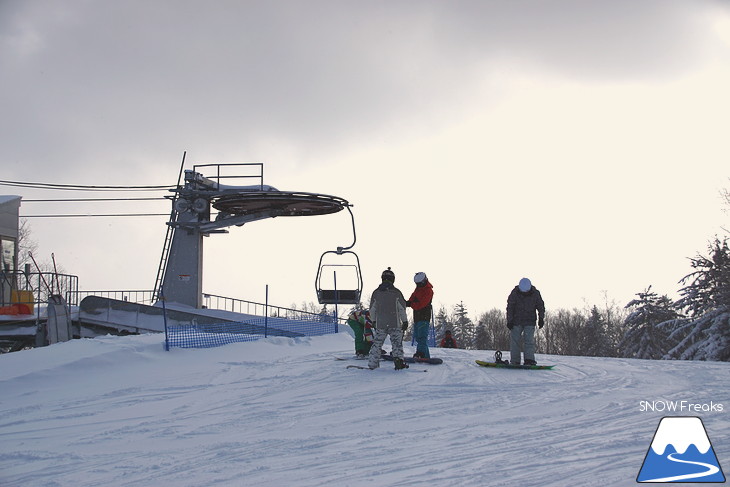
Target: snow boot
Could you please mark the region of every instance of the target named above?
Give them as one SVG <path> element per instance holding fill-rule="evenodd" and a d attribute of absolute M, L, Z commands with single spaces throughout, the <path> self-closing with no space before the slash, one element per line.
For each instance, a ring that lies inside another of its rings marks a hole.
<path fill-rule="evenodd" d="M 409 368 L 409 365 L 401 358 L 394 358 L 395 367 L 395 370 L 397 370 Z"/>
<path fill-rule="evenodd" d="M 533 366 L 537 365 L 537 363 L 535 360 L 525 359 L 524 361 L 524 365 Z"/>

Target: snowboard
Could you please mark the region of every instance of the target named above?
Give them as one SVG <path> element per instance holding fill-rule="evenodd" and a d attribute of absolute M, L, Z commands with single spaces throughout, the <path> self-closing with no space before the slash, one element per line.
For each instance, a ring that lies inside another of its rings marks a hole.
<path fill-rule="evenodd" d="M 372 370 L 377 370 L 375 369 L 370 369 L 370 368 L 366 366 L 353 365 L 349 365 L 345 368 L 350 369 Z M 426 369 L 422 369 L 404 368 L 405 369 L 400 369 L 398 370 L 417 372 L 427 372 L 427 370 Z"/>
<path fill-rule="evenodd" d="M 537 370 L 550 370 L 556 365 L 512 365 L 503 363 L 489 362 L 478 360 L 474 361 L 479 365 L 484 367 L 503 368 L 514 369 Z"/>
<path fill-rule="evenodd" d="M 404 362 L 409 363 L 417 363 L 430 364 L 434 365 L 443 363 L 443 360 L 440 358 L 422 358 L 408 357 L 404 357 Z M 381 358 L 386 360 L 393 361 L 392 355 L 383 355 Z"/>

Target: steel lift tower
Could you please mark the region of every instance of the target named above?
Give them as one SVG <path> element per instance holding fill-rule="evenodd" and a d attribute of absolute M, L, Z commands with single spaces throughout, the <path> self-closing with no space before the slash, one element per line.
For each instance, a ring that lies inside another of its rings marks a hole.
<path fill-rule="evenodd" d="M 215 233 L 227 233 L 226 227 L 237 226 L 263 219 L 284 216 L 309 216 L 335 213 L 347 208 L 352 216 L 349 202 L 336 196 L 312 193 L 284 191 L 263 184 L 263 163 L 242 163 L 238 164 L 215 164 L 195 165 L 192 170 L 184 170 L 184 180 L 181 185 L 182 168 L 174 194 L 170 198 L 172 202 L 172 209 L 155 285 L 155 298 L 196 308 L 202 308 L 203 237 Z M 354 303 L 354 298 L 360 299 L 360 287 L 355 294 L 351 290 L 344 294 L 347 298 L 337 301 L 342 304 Z M 245 178 L 249 182 L 254 179 L 255 184 L 238 186 L 224 183 L 239 182 Z M 254 174 L 230 175 L 230 171 L 253 171 Z M 338 248 L 337 253 L 343 254 L 348 249 Z M 217 210 L 215 218 L 211 218 L 212 210 Z M 204 169 L 208 176 L 201 174 Z M 360 274 L 359 266 L 356 271 Z"/>

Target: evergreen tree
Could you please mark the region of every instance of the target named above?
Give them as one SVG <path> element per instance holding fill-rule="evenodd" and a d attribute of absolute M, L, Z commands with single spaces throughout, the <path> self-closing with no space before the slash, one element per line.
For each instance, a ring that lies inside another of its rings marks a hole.
<path fill-rule="evenodd" d="M 446 330 L 453 330 L 453 326 L 451 320 L 446 311 L 445 307 L 441 306 L 439 310 L 435 316 L 435 335 L 437 343 L 439 343 L 443 337 Z M 457 340 L 457 344 L 459 343 Z"/>
<path fill-rule="evenodd" d="M 476 350 L 487 350 L 490 348 L 490 344 L 491 340 L 485 323 L 481 321 L 477 323 L 473 345 Z"/>
<path fill-rule="evenodd" d="M 454 329 L 452 333 L 460 347 L 466 349 L 470 349 L 474 348 L 473 344 L 475 332 L 475 327 L 472 321 L 468 316 L 468 312 L 462 301 L 459 304 L 455 306 L 454 315 Z"/>
<path fill-rule="evenodd" d="M 674 329 L 671 337 L 679 342 L 665 357 L 694 360 L 715 360 L 726 361 L 730 360 L 730 250 L 728 246 L 727 238 L 720 240 L 717 236 L 709 248 L 710 252 L 709 258 L 699 255 L 691 260 L 693 268 L 697 269 L 679 282 L 688 284 L 679 292 L 683 296 L 677 303 L 677 307 L 688 312 L 691 319 Z"/>
<path fill-rule="evenodd" d="M 580 355 L 598 357 L 606 357 L 613 355 L 608 336 L 608 326 L 605 319 L 596 306 L 593 306 L 584 327 L 579 347 Z"/>
<path fill-rule="evenodd" d="M 664 357 L 686 360 L 699 360 L 730 361 L 730 309 L 726 306 L 722 306 L 717 309 L 708 312 L 688 325 L 692 327 L 691 332 L 675 347 Z M 681 329 L 674 333 L 681 334 Z"/>
<path fill-rule="evenodd" d="M 714 241 L 709 247 L 710 256 L 706 257 L 698 254 L 695 258 L 691 259 L 691 266 L 696 270 L 683 278 L 679 283 L 688 284 L 678 292 L 683 296 L 677 303 L 677 307 L 685 310 L 692 316 L 697 317 L 705 313 L 730 304 L 730 251 L 727 238 L 720 240 L 717 236 Z"/>
<path fill-rule="evenodd" d="M 672 300 L 665 295 L 660 296 L 651 291 L 651 285 L 643 292 L 637 293 L 638 298 L 631 301 L 625 307 L 632 310 L 625 321 L 627 330 L 622 340 L 619 344 L 619 355 L 625 357 L 647 359 L 661 359 L 671 347 L 671 343 L 669 335 L 669 325 L 675 323 L 679 316 Z"/>

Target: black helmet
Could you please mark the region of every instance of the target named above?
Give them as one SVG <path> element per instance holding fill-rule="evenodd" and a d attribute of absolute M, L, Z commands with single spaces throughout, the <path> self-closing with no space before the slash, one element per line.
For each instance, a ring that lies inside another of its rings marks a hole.
<path fill-rule="evenodd" d="M 395 277 L 394 273 L 389 266 L 385 271 L 383 271 L 381 275 L 381 279 L 384 281 L 388 281 L 392 283 L 394 283 L 395 279 Z"/>

